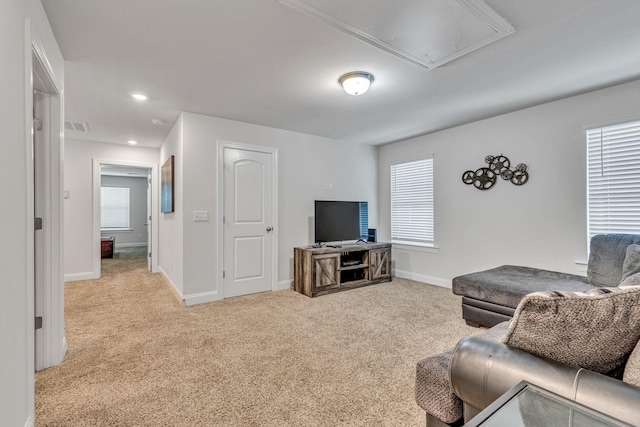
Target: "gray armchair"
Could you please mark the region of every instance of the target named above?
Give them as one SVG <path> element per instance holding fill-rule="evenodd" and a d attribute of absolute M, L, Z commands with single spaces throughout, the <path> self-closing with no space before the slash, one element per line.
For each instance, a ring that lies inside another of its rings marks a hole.
<path fill-rule="evenodd" d="M 449 371 L 452 391 L 463 403 L 463 412 L 465 423 L 508 390 L 522 380 L 535 384 L 552 392 L 600 412 L 608 414 L 626 423 L 640 426 L 640 388 L 611 377 L 581 368 L 573 367 L 531 354 L 485 337 L 475 336 L 461 340 L 452 355 Z"/>
<path fill-rule="evenodd" d="M 457 426 L 470 419 L 512 387 L 523 380 L 631 424 L 640 426 L 640 273 L 630 277 L 619 287 L 593 289 L 585 293 L 560 292 L 556 291 L 528 294 L 517 307 L 512 321 L 499 324 L 479 335 L 463 338 L 453 350 L 419 360 L 416 369 L 415 397 L 417 402 L 427 413 L 427 427 Z"/>

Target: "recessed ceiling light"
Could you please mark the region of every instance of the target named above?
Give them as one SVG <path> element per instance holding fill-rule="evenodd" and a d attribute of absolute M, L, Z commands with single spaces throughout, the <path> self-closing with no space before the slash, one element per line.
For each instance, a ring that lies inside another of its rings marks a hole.
<path fill-rule="evenodd" d="M 352 95 L 359 95 L 363 94 L 367 91 L 374 80 L 373 75 L 367 72 L 355 71 L 357 72 L 350 72 L 343 75 L 339 78 L 339 82 L 347 94 Z"/>
<path fill-rule="evenodd" d="M 135 99 L 139 101 L 144 101 L 148 99 L 149 98 L 145 95 L 140 93 L 134 93 L 130 95 Z"/>
<path fill-rule="evenodd" d="M 127 142 L 131 145 L 136 145 L 138 142 L 134 140 L 130 140 Z"/>

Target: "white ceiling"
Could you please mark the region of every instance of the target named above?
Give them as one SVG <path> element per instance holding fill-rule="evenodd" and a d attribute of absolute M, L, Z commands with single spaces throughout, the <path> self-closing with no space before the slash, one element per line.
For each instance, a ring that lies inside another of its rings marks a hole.
<path fill-rule="evenodd" d="M 140 146 L 159 147 L 181 110 L 361 143 L 380 144 L 434 131 L 572 95 L 640 78 L 640 0 L 486 0 L 487 4 L 515 28 L 515 33 L 444 65 L 429 71 L 340 31 L 322 21 L 292 9 L 274 0 L 41 0 L 65 58 L 65 119 L 89 123 L 90 132 L 67 131 L 66 137 L 125 144 L 128 139 L 137 139 Z M 368 93 L 358 97 L 346 95 L 336 81 L 341 74 L 359 69 L 374 74 L 375 81 Z M 371 14 L 394 0 L 359 0 Z M 138 90 L 150 96 L 147 102 L 136 102 L 128 95 Z M 161 127 L 151 123 L 152 117 L 166 121 Z"/>

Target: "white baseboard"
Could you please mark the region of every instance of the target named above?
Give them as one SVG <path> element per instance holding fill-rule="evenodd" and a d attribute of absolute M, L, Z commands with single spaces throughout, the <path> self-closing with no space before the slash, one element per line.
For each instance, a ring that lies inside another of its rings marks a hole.
<path fill-rule="evenodd" d="M 93 272 L 83 272 L 81 273 L 77 273 L 65 274 L 64 277 L 64 282 L 68 282 L 86 280 L 97 279 L 101 277 Z"/>
<path fill-rule="evenodd" d="M 213 291 L 193 294 L 184 295 L 161 267 L 159 267 L 159 272 L 169 287 L 173 292 L 183 306 L 190 306 L 205 303 L 216 301 L 220 299 L 217 291 Z"/>
<path fill-rule="evenodd" d="M 292 289 L 292 280 L 283 280 L 278 282 L 276 290 L 285 290 Z"/>
<path fill-rule="evenodd" d="M 165 282 L 180 302 L 180 303 L 184 305 L 184 297 L 182 293 L 179 289 L 166 273 L 160 265 L 158 269 L 161 276 Z"/>
<path fill-rule="evenodd" d="M 30 416 L 26 421 L 24 426 L 27 427 L 34 427 L 34 418 Z"/>
<path fill-rule="evenodd" d="M 396 277 L 417 281 L 442 287 L 451 289 L 452 285 L 451 280 L 430 276 L 419 274 L 412 272 L 400 270 L 395 269 L 393 275 Z"/>
<path fill-rule="evenodd" d="M 189 306 L 211 302 L 219 300 L 218 293 L 217 291 L 209 291 L 211 292 L 206 292 L 194 294 L 185 295 L 183 301 L 183 306 Z"/>
<path fill-rule="evenodd" d="M 116 243 L 115 245 L 115 249 L 125 248 L 132 247 L 142 247 L 147 246 L 147 242 L 141 242 L 139 243 L 120 243 L 122 244 Z"/>
<path fill-rule="evenodd" d="M 64 338 L 63 336 L 62 351 L 62 360 L 66 356 L 68 348 L 68 343 L 65 336 Z"/>

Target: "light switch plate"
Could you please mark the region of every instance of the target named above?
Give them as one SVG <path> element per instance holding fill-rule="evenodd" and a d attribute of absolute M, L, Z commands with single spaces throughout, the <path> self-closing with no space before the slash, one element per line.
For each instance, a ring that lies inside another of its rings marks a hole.
<path fill-rule="evenodd" d="M 194 222 L 208 221 L 208 211 L 194 211 L 193 214 L 193 218 Z"/>

